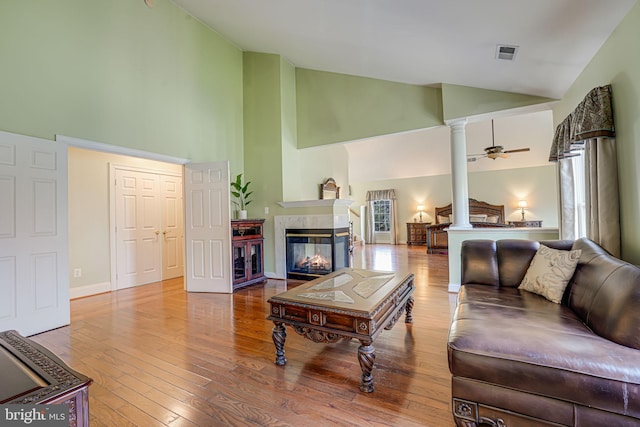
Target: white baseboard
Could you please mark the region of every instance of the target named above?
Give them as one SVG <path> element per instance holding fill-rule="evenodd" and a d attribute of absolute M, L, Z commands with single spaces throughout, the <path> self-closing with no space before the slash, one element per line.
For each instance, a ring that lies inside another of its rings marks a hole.
<path fill-rule="evenodd" d="M 270 279 L 283 280 L 285 279 L 283 278 L 277 277 L 277 276 L 275 272 L 265 272 L 265 276 Z"/>
<path fill-rule="evenodd" d="M 448 292 L 453 293 L 458 293 L 460 289 L 461 285 L 460 284 L 450 283 L 448 285 Z"/>
<path fill-rule="evenodd" d="M 73 287 L 69 289 L 69 293 L 70 299 L 74 299 L 93 295 L 112 291 L 111 290 L 111 282 L 104 282 L 100 283 L 77 287 Z"/>

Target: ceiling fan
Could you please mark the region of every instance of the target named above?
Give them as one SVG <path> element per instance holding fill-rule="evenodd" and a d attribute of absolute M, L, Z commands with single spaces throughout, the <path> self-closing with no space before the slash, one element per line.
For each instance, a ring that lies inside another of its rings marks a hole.
<path fill-rule="evenodd" d="M 484 148 L 484 154 L 473 154 L 467 156 L 467 162 L 474 162 L 481 158 L 489 158 L 493 160 L 500 158 L 505 158 L 509 157 L 509 154 L 514 153 L 530 151 L 530 148 L 523 148 L 507 150 L 504 150 L 504 147 L 500 145 L 495 145 L 494 130 L 494 122 L 492 119 L 491 123 L 492 129 L 492 146 Z"/>

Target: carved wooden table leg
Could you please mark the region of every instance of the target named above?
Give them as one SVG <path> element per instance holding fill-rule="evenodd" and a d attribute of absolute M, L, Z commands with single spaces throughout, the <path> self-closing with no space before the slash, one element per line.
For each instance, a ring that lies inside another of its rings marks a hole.
<path fill-rule="evenodd" d="M 272 337 L 274 344 L 276 348 L 276 355 L 275 364 L 281 366 L 285 365 L 287 360 L 286 361 L 285 355 L 284 346 L 286 338 L 286 330 L 284 324 L 279 322 L 274 322 L 275 325 L 272 330 Z"/>
<path fill-rule="evenodd" d="M 362 379 L 360 387 L 361 391 L 369 393 L 374 391 L 372 370 L 375 362 L 375 349 L 371 342 L 363 341 L 361 339 L 361 345 L 358 349 L 358 357 L 362 372 Z"/>
<path fill-rule="evenodd" d="M 414 302 L 414 298 L 410 297 L 407 301 L 405 309 L 406 310 L 405 323 L 413 323 L 412 310 L 413 310 Z"/>

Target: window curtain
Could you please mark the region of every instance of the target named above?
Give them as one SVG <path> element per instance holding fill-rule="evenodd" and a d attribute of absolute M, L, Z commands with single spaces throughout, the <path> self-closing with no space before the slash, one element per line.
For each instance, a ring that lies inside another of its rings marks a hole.
<path fill-rule="evenodd" d="M 396 221 L 397 216 L 396 209 L 396 197 L 394 189 L 388 189 L 386 190 L 378 190 L 368 191 L 366 195 L 366 206 L 367 206 L 365 222 L 366 232 L 366 243 L 374 243 L 374 237 L 373 202 L 377 200 L 390 200 L 390 226 L 391 244 L 397 244 L 398 239 Z"/>
<path fill-rule="evenodd" d="M 560 206 L 561 238 L 575 239 L 580 236 L 579 214 L 584 211 L 585 236 L 598 243 L 614 256 L 620 256 L 620 238 L 619 199 L 617 169 L 617 159 L 612 104 L 612 87 L 608 85 L 592 89 L 578 106 L 556 129 L 549 160 L 559 162 Z M 584 209 L 580 206 L 579 193 L 584 191 Z M 580 160 L 571 158 L 581 156 Z M 583 168 L 584 177 L 580 176 Z M 578 161 L 585 162 L 579 165 Z"/>

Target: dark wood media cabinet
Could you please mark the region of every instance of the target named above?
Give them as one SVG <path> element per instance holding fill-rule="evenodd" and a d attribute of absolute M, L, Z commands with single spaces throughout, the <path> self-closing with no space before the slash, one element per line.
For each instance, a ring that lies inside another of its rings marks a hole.
<path fill-rule="evenodd" d="M 264 271 L 263 234 L 263 229 L 264 219 L 248 219 L 244 220 L 231 220 L 232 236 L 233 258 L 233 288 L 234 290 L 257 283 L 263 282 L 267 280 Z"/>

